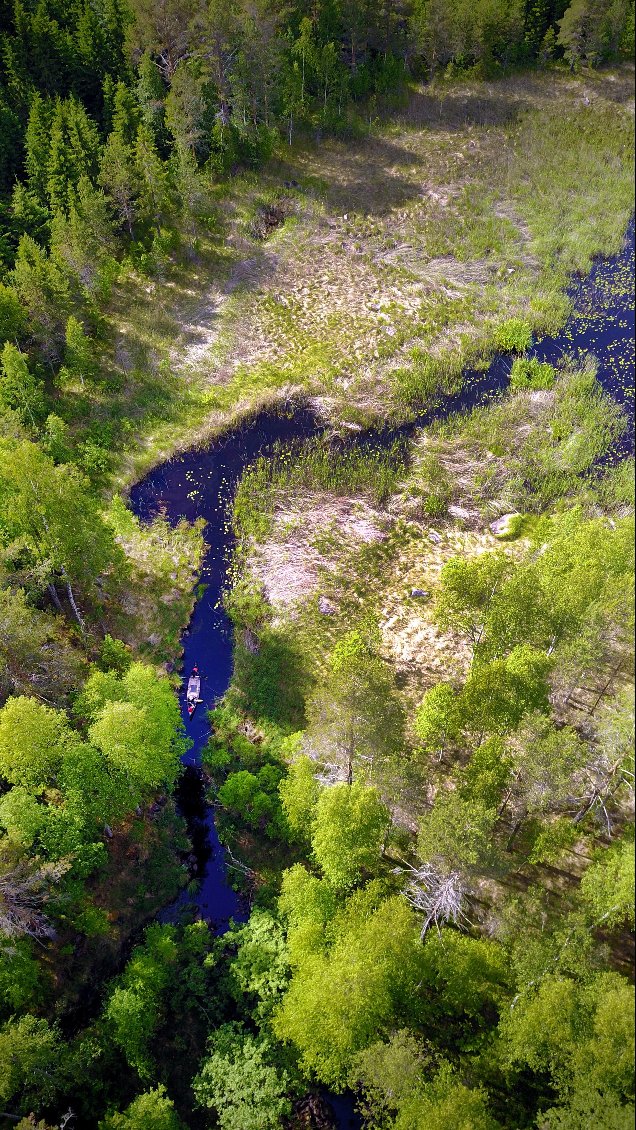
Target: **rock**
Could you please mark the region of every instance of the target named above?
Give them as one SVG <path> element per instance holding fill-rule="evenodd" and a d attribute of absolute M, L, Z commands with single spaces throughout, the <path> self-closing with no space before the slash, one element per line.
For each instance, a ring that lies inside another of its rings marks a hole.
<path fill-rule="evenodd" d="M 515 513 L 509 513 L 504 515 L 490 524 L 489 529 L 494 536 L 500 538 L 508 536 L 511 533 L 513 521 L 519 516 Z"/>
<path fill-rule="evenodd" d="M 334 604 L 324 596 L 320 596 L 318 600 L 318 610 L 324 615 L 334 615 L 337 610 Z"/>
<path fill-rule="evenodd" d="M 428 533 L 429 540 L 435 544 L 439 546 L 442 542 L 442 536 L 436 531 L 431 529 Z"/>
<path fill-rule="evenodd" d="M 462 506 L 456 505 L 448 505 L 448 513 L 452 516 L 459 519 L 468 519 L 470 516 L 470 512 Z"/>
<path fill-rule="evenodd" d="M 411 597 L 424 599 L 429 598 L 431 594 L 429 591 L 417 588 L 412 588 L 410 593 Z"/>

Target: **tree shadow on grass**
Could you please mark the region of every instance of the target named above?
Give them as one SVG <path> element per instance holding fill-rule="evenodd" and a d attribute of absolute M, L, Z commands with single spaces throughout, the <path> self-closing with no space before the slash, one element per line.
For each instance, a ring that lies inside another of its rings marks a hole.
<path fill-rule="evenodd" d="M 414 91 L 407 107 L 396 116 L 396 120 L 408 127 L 416 127 L 447 131 L 460 131 L 472 126 L 485 128 L 506 126 L 515 121 L 530 106 L 526 101 L 514 95 L 508 88 L 506 92 L 477 94 L 464 90 L 443 92 L 441 96 L 424 90 Z"/>
<path fill-rule="evenodd" d="M 405 145 L 385 137 L 375 137 L 349 142 L 329 138 L 319 145 L 312 141 L 290 154 L 288 161 L 281 160 L 276 170 L 282 181 L 296 178 L 319 181 L 321 193 L 330 209 L 339 212 L 354 212 L 381 215 L 416 198 L 421 194 L 422 184 L 419 167 L 423 165 L 423 159 Z"/>
<path fill-rule="evenodd" d="M 243 700 L 243 705 L 253 716 L 267 720 L 282 728 L 293 731 L 306 726 L 305 703 L 306 697 L 311 687 L 311 678 L 303 655 L 289 634 L 267 628 L 259 637 L 257 650 L 248 649 L 243 642 L 236 640 L 234 682 Z"/>

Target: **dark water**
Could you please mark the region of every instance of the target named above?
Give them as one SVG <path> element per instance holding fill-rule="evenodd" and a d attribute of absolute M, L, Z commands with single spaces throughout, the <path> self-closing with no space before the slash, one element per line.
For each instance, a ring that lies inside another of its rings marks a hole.
<path fill-rule="evenodd" d="M 232 495 L 243 472 L 258 457 L 271 453 L 276 444 L 294 444 L 324 433 L 324 425 L 306 407 L 296 407 L 287 414 L 265 411 L 204 451 L 189 451 L 158 467 L 131 491 L 131 509 L 143 520 L 149 520 L 162 509 L 170 521 L 205 519 L 205 536 L 208 547 L 199 580 L 206 586 L 183 637 L 185 676 L 196 662 L 202 674 L 202 699 L 192 720 L 188 720 L 183 691 L 181 698 L 183 718 L 194 745 L 184 759 L 186 769 L 178 797 L 194 843 L 200 887 L 194 896 L 183 896 L 164 913 L 167 920 L 175 917 L 185 902 L 193 903 L 201 916 L 211 921 L 219 934 L 226 930 L 230 919 L 243 920 L 246 915 L 228 881 L 227 863 L 215 829 L 213 810 L 205 801 L 200 765 L 201 753 L 211 731 L 207 712 L 225 692 L 232 674 L 232 640 L 230 623 L 220 603 L 227 578 L 227 569 L 234 543 L 229 521 Z M 599 363 L 598 377 L 602 385 L 623 407 L 631 423 L 620 445 L 620 455 L 633 451 L 634 392 L 634 316 L 633 293 L 634 225 L 631 221 L 622 251 L 614 257 L 597 261 L 588 277 L 574 280 L 570 289 L 575 311 L 560 335 L 534 343 L 530 354 L 555 364 L 565 357 L 593 352 Z M 356 441 L 376 446 L 390 444 L 396 437 L 459 411 L 468 411 L 506 389 L 511 365 L 511 357 L 498 355 L 485 373 L 467 372 L 461 393 L 446 399 L 441 407 L 422 415 L 413 423 L 392 431 L 374 433 Z M 329 1096 L 340 1130 L 362 1125 L 349 1096 Z"/>

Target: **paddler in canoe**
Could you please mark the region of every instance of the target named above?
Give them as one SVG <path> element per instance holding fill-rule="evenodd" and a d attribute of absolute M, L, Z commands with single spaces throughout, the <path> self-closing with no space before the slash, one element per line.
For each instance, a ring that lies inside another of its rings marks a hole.
<path fill-rule="evenodd" d="M 195 664 L 188 680 L 186 695 L 186 699 L 188 714 L 190 718 L 193 716 L 197 704 L 202 702 L 200 695 L 201 681 L 198 666 Z"/>

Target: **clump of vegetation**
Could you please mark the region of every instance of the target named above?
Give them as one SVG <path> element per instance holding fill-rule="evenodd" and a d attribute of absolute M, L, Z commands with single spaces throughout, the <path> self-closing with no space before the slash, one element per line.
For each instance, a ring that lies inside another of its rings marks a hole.
<path fill-rule="evenodd" d="M 400 440 L 393 441 L 388 448 L 361 443 L 334 449 L 324 440 L 317 440 L 296 449 L 280 448 L 270 456 L 260 458 L 242 477 L 234 499 L 233 518 L 237 530 L 242 537 L 262 537 L 267 534 L 275 506 L 285 496 L 299 490 L 341 496 L 368 494 L 374 502 L 383 503 L 393 493 L 405 466 L 406 444 Z"/>
<path fill-rule="evenodd" d="M 494 339 L 496 348 L 507 353 L 524 354 L 532 342 L 532 330 L 529 323 L 519 318 L 512 318 L 505 322 L 497 328 Z"/>
<path fill-rule="evenodd" d="M 521 389 L 544 390 L 552 389 L 555 382 L 555 371 L 553 366 L 546 362 L 541 362 L 534 358 L 515 358 L 512 367 L 510 377 L 511 388 L 517 390 Z"/>

